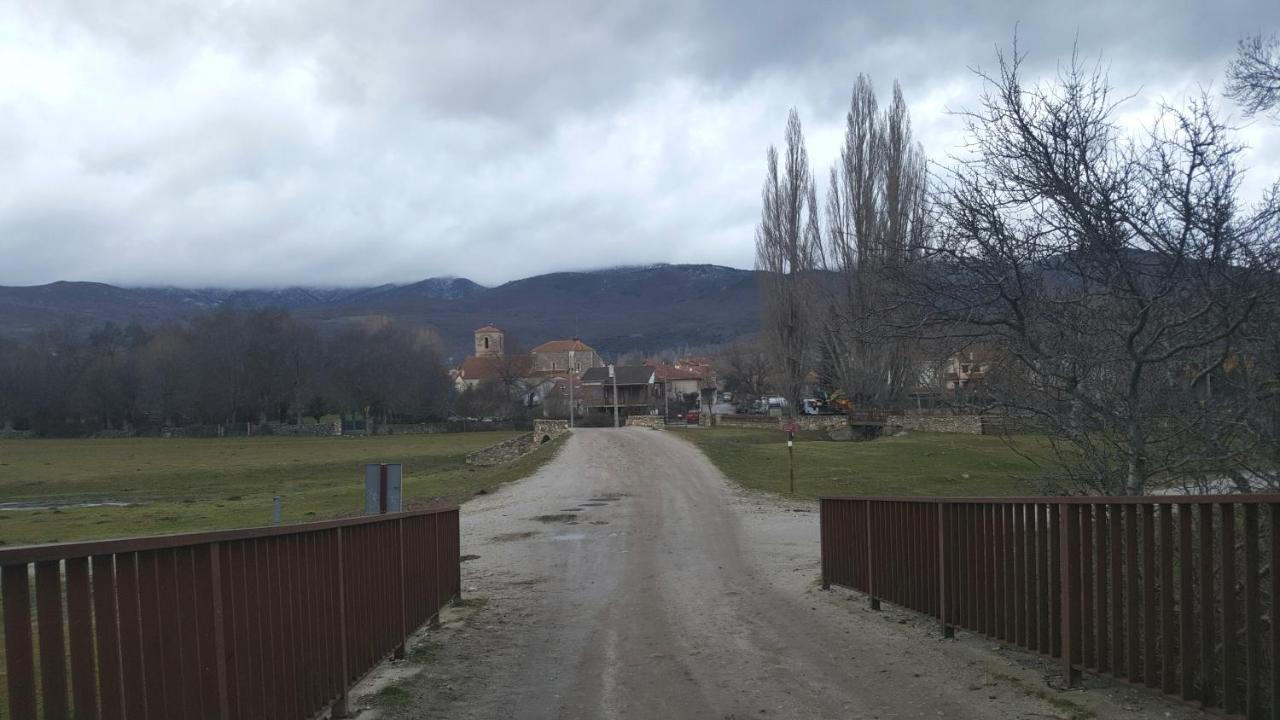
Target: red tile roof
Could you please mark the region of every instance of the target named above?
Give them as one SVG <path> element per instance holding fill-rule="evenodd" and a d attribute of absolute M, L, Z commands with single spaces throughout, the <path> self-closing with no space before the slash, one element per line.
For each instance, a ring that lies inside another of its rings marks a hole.
<path fill-rule="evenodd" d="M 536 353 L 565 352 L 570 351 L 594 352 L 593 348 L 584 344 L 581 340 L 575 339 L 568 340 L 563 339 L 546 342 L 534 348 L 531 352 Z"/>
<path fill-rule="evenodd" d="M 698 370 L 690 368 L 678 368 L 667 364 L 657 360 L 649 359 L 644 364 L 654 369 L 656 381 L 701 380 L 703 376 Z"/>
<path fill-rule="evenodd" d="M 471 356 L 466 358 L 461 367 L 461 377 L 465 380 L 472 380 L 483 381 L 497 379 L 507 376 L 524 377 L 529 375 L 532 365 L 532 358 L 527 355 L 512 355 L 503 357 L 481 357 Z"/>

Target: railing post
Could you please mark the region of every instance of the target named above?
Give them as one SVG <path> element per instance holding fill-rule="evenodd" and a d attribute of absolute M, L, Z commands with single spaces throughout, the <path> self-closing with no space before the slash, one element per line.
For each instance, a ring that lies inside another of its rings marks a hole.
<path fill-rule="evenodd" d="M 222 585 L 220 551 L 221 542 L 212 542 L 210 546 L 210 557 L 211 599 L 219 710 L 221 718 L 231 718 L 230 708 L 227 663 L 227 647 Z"/>
<path fill-rule="evenodd" d="M 30 602 L 28 563 L 0 567 L 0 586 L 2 590 L 8 689 L 8 705 L 11 718 L 33 718 L 37 717 L 36 678 L 34 664 L 32 625 Z"/>
<path fill-rule="evenodd" d="M 820 543 L 821 585 L 822 590 L 830 590 L 830 584 L 828 568 L 829 564 L 829 555 L 832 551 L 831 543 L 828 534 L 835 532 L 827 516 L 830 505 L 827 499 L 819 498 Z"/>
<path fill-rule="evenodd" d="M 394 659 L 405 659 L 405 647 L 408 637 L 406 598 L 407 588 L 407 580 L 405 572 L 405 548 L 403 519 L 396 519 L 396 525 L 399 583 L 400 591 L 399 596 L 400 614 L 401 642 L 394 651 Z"/>
<path fill-rule="evenodd" d="M 875 584 L 874 559 L 875 555 L 874 546 L 874 533 L 872 527 L 872 513 L 871 508 L 874 501 L 869 500 L 864 501 L 866 506 L 865 521 L 867 536 L 868 593 L 870 600 L 870 608 L 877 611 L 881 609 L 879 598 L 875 594 Z"/>
<path fill-rule="evenodd" d="M 1073 663 L 1078 646 L 1076 641 L 1079 609 L 1076 597 L 1079 580 L 1079 527 L 1078 508 L 1075 504 L 1059 503 L 1060 527 L 1060 561 L 1059 565 L 1061 594 L 1060 608 L 1061 636 L 1061 648 L 1065 687 L 1074 687 L 1080 679 L 1079 671 Z"/>
<path fill-rule="evenodd" d="M 949 548 L 948 530 L 951 524 L 947 522 L 947 504 L 943 502 L 937 502 L 938 539 L 939 595 L 939 616 L 943 638 L 954 638 L 954 627 L 950 620 L 951 609 L 948 600 L 950 589 L 948 574 L 949 566 L 947 560 Z"/>
<path fill-rule="evenodd" d="M 336 528 L 337 601 L 339 625 L 339 657 L 340 686 L 339 695 L 332 705 L 331 718 L 350 718 L 348 688 L 350 677 L 348 658 L 347 620 L 345 580 L 343 527 Z"/>

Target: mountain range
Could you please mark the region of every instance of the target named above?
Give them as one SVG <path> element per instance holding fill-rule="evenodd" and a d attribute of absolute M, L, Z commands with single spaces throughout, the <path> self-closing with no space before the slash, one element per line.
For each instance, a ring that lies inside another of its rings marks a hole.
<path fill-rule="evenodd" d="M 488 288 L 465 278 L 430 278 L 409 284 L 353 288 L 298 287 L 240 290 L 214 288 L 120 287 L 101 283 L 61 281 L 39 286 L 0 287 L 0 336 L 21 337 L 68 319 L 90 325 L 108 322 L 154 326 L 177 322 L 220 307 L 282 308 L 325 327 L 376 315 L 435 329 L 455 362 L 472 351 L 472 330 L 490 322 L 508 332 L 508 347 L 529 348 L 551 338 L 579 337 L 603 352 L 616 353 L 719 344 L 758 331 L 760 313 L 756 272 L 713 265 L 656 265 L 591 271 L 543 274 Z"/>

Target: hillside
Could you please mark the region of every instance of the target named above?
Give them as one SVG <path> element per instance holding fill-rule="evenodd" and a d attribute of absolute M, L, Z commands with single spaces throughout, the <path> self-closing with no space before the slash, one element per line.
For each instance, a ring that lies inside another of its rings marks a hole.
<path fill-rule="evenodd" d="M 758 290 L 754 272 L 710 265 L 659 265 L 646 267 L 546 274 L 487 288 L 464 278 L 432 278 L 408 285 L 387 285 L 365 288 L 295 288 L 250 290 L 159 288 L 124 288 L 92 282 L 59 282 L 33 287 L 0 287 L 0 335 L 23 336 L 68 319 L 91 325 L 108 321 L 149 326 L 173 322 L 220 307 L 280 307 L 328 327 L 356 318 L 379 315 L 434 328 L 445 342 L 446 352 L 460 358 L 470 352 L 472 329 L 486 323 L 496 323 L 510 334 L 509 344 L 531 346 L 551 337 L 579 336 L 606 353 L 719 343 L 757 330 L 759 318 Z"/>

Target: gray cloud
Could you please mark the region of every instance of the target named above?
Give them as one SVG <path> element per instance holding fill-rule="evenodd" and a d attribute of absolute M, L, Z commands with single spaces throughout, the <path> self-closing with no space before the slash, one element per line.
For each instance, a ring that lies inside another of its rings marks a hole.
<path fill-rule="evenodd" d="M 249 285 L 382 283 L 453 273 L 492 283 L 550 270 L 660 261 L 751 265 L 764 147 L 779 140 L 788 107 L 801 109 L 816 166 L 823 168 L 837 151 L 848 88 L 857 72 L 868 72 L 884 90 L 898 77 L 907 94 L 918 134 L 934 157 L 943 157 L 960 139 L 958 121 L 945 111 L 971 103 L 979 87 L 968 67 L 991 64 L 994 48 L 1017 32 L 1032 72 L 1048 73 L 1077 39 L 1083 53 L 1104 58 L 1121 90 L 1142 93 L 1131 109 L 1139 118 L 1159 100 L 1217 83 L 1240 35 L 1280 29 L 1280 6 L 1267 2 L 1059 2 L 1051 4 L 686 2 L 421 3 L 408 1 L 214 4 L 78 3 L 68 1 L 0 5 L 0 231 L 0 285 L 82 278 L 129 284 Z M 1280 128 L 1256 123 L 1246 129 L 1254 189 L 1280 173 Z"/>

